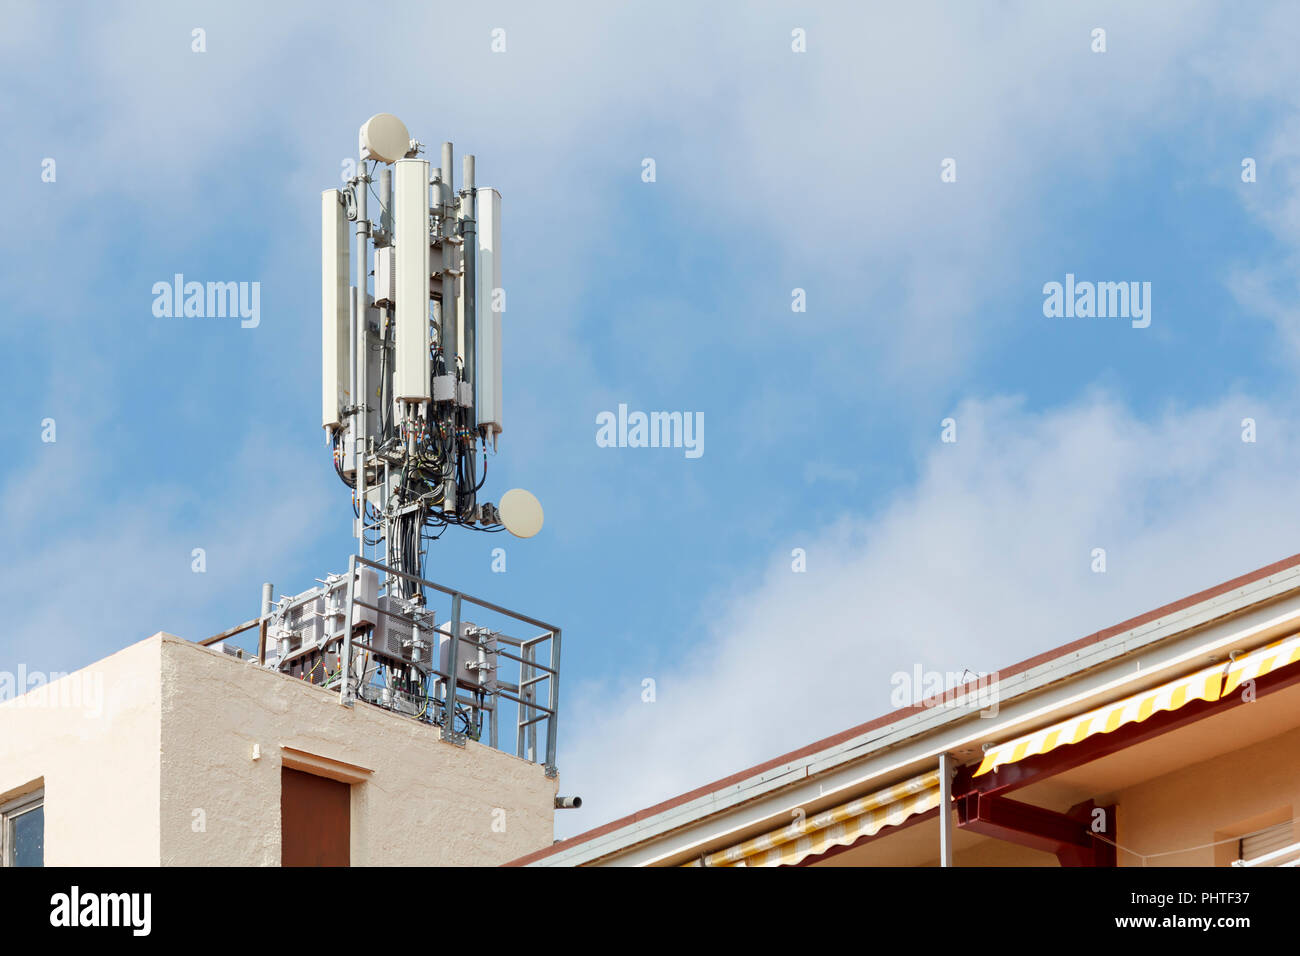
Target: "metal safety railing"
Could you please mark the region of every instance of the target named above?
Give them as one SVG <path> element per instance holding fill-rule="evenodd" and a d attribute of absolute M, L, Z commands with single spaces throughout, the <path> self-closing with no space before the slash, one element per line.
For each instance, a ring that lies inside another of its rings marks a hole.
<path fill-rule="evenodd" d="M 527 760 L 542 763 L 549 777 L 556 774 L 561 644 L 561 629 L 486 600 L 352 554 L 346 577 L 342 632 L 329 637 L 321 647 L 339 644 L 338 669 L 323 685 L 338 689 L 340 702 L 349 707 L 357 700 L 401 710 L 394 702 L 400 700 L 421 706 L 407 715 L 440 726 L 443 740 L 462 746 L 470 738 Z M 376 628 L 364 629 L 357 621 L 359 607 L 411 628 L 412 616 L 389 599 L 399 579 L 418 589 L 422 617 L 431 614 L 448 622 L 447 630 L 438 629 L 427 661 L 417 652 L 397 658 L 404 664 L 415 665 L 430 678 L 428 688 L 414 693 L 389 690 L 377 681 L 380 668 L 372 672 L 373 661 L 398 656 L 393 646 L 375 647 Z M 275 610 L 265 589 L 262 615 L 197 643 L 206 646 L 223 643 L 254 628 L 258 629 L 257 661 L 267 665 L 268 626 Z M 466 612 L 479 619 L 485 613 L 489 619 L 473 621 L 491 640 L 491 679 L 466 680 L 461 666 L 479 667 L 486 656 L 478 643 L 465 637 Z M 359 571 L 366 566 L 384 576 L 378 603 L 367 601 L 358 592 Z M 445 666 L 439 651 L 439 640 L 450 644 Z M 502 746 L 502 731 L 511 728 L 513 740 Z M 478 661 L 461 662 L 462 652 L 477 654 Z M 355 668 L 358 653 L 368 662 Z M 543 730 L 544 754 L 538 753 Z M 530 630 L 525 634 L 516 633 L 521 625 Z"/>

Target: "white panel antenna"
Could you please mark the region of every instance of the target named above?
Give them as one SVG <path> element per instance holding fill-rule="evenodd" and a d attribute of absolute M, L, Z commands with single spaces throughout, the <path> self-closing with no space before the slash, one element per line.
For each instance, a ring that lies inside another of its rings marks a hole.
<path fill-rule="evenodd" d="M 430 272 L 429 214 L 429 162 L 417 159 L 400 159 L 395 165 L 394 234 L 394 268 L 397 293 L 393 394 L 396 399 L 409 402 L 428 402 L 431 396 L 429 328 Z"/>
<path fill-rule="evenodd" d="M 502 407 L 502 361 L 501 338 L 502 316 L 500 311 L 501 269 L 501 196 L 497 189 L 482 187 L 477 190 L 478 239 L 477 300 L 477 401 L 478 423 L 486 438 L 490 436 L 495 444 L 497 435 L 503 430 Z"/>
<path fill-rule="evenodd" d="M 350 269 L 347 221 L 341 192 L 336 189 L 326 189 L 322 194 L 322 426 L 333 430 L 342 424 L 341 410 L 351 404 L 349 368 L 350 319 L 348 302 Z"/>

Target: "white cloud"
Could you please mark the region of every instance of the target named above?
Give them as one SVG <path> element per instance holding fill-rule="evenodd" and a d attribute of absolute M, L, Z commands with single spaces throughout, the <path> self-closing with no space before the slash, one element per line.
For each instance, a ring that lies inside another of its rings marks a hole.
<path fill-rule="evenodd" d="M 793 573 L 788 547 L 760 572 L 708 604 L 697 621 L 662 621 L 655 627 L 699 636 L 655 673 L 628 673 L 604 685 L 568 688 L 560 757 L 564 791 L 584 796 L 584 810 L 558 818 L 567 835 L 652 804 L 890 711 L 890 675 L 902 670 L 993 671 L 1293 553 L 1300 502 L 1294 492 L 1300 457 L 1295 429 L 1278 409 L 1248 396 L 1233 396 L 1209 406 L 1140 419 L 1102 393 L 1077 404 L 1037 415 L 1008 398 L 966 402 L 957 412 L 959 443 L 935 446 L 924 458 L 917 483 L 868 516 L 847 517 L 809 540 L 789 542 L 807 551 L 807 572 Z M 1241 441 L 1244 417 L 1257 419 L 1258 443 Z M 1107 573 L 1092 573 L 1091 552 L 1107 549 Z M 642 681 L 656 680 L 656 703 L 641 702 Z"/>
<path fill-rule="evenodd" d="M 803 468 L 803 479 L 805 483 L 826 482 L 849 485 L 856 484 L 860 477 L 859 473 L 853 469 L 837 465 L 831 462 L 819 461 L 809 461 Z"/>
<path fill-rule="evenodd" d="M 100 481 L 106 450 L 64 434 L 62 424 L 58 442 L 37 448 L 28 467 L 14 472 L 3 487 L 5 532 L 18 546 L 0 562 L 0 576 L 6 583 L 6 636 L 0 643 L 0 670 L 22 663 L 34 671 L 72 670 L 89 664 L 106 654 L 164 629 L 196 641 L 256 615 L 264 569 L 287 568 L 291 557 L 319 541 L 338 496 L 316 459 L 307 460 L 280 446 L 266 432 L 252 432 L 243 447 L 202 466 L 235 492 L 229 500 L 213 501 L 178 479 L 142 478 L 136 483 L 115 488 Z M 214 619 L 212 609 L 242 605 L 248 610 L 239 620 Z M 194 548 L 205 550 L 206 571 L 196 574 L 191 567 Z M 285 494 L 282 472 L 299 475 L 292 494 Z"/>
<path fill-rule="evenodd" d="M 1292 364 L 1300 360 L 1300 298 L 1297 294 L 1300 289 L 1296 281 L 1297 270 L 1300 266 L 1300 256 L 1286 256 L 1279 263 L 1265 262 L 1254 265 L 1238 265 L 1230 268 L 1226 278 L 1227 288 L 1234 298 L 1247 312 L 1255 314 L 1271 323 L 1284 347 L 1279 357 Z"/>
<path fill-rule="evenodd" d="M 54 112 L 20 100 L 28 139 L 48 145 L 63 163 L 59 189 L 80 197 L 112 193 L 140 198 L 138 228 L 174 228 L 179 210 L 197 225 L 227 214 L 231 187 L 244 179 L 281 179 L 301 197 L 337 178 L 340 159 L 355 149 L 355 127 L 372 111 L 391 108 L 434 148 L 443 135 L 478 153 L 482 180 L 507 183 L 511 276 L 526 270 L 545 300 L 547 332 L 531 344 L 593 376 L 600 363 L 575 325 L 593 256 L 610 245 L 611 213 L 648 188 L 685 228 L 717 234 L 720 243 L 760 236 L 775 257 L 776 273 L 715 320 L 712 336 L 763 345 L 771 325 L 750 318 L 794 285 L 809 287 L 819 335 L 881 345 L 885 372 L 922 386 L 981 347 L 993 316 L 974 324 L 981 302 L 1020 277 L 1011 272 L 1017 252 L 1036 241 L 1037 199 L 1056 182 L 1044 170 L 1101 180 L 1147 139 L 1205 108 L 1182 94 L 1206 55 L 1224 43 L 1214 6 L 1206 4 L 1099 4 L 1082 11 L 1056 5 L 1005 6 L 995 18 L 970 5 L 902 5 L 885 11 L 858 5 L 795 13 L 758 7 L 734 17 L 687 4 L 668 13 L 592 2 L 563 17 L 531 3 L 504 4 L 491 9 L 402 7 L 400 16 L 379 22 L 359 73 L 345 4 L 301 8 L 257 3 L 133 5 L 87 11 L 81 30 L 54 17 L 29 22 L 45 41 L 10 51 L 13 74 L 33 73 L 53 55 L 79 89 Z M 304 199 L 300 222 L 282 222 L 277 241 L 298 247 L 300 229 L 314 229 L 313 206 Z M 1088 52 L 1089 32 L 1105 21 L 1112 46 L 1106 55 Z M 637 178 L 643 155 L 658 158 L 660 182 L 646 187 Z M 792 54 L 788 37 L 794 24 L 808 29 L 809 52 Z M 957 158 L 958 184 L 939 183 L 939 162 Z M 190 52 L 190 28 L 207 29 L 208 53 Z M 489 52 L 490 29 L 507 29 L 508 52 Z M 853 348 L 816 357 L 827 368 L 840 367 Z M 1225 97 L 1263 95 L 1248 85 L 1222 91 Z M 25 212 L 45 215 L 44 195 Z"/>

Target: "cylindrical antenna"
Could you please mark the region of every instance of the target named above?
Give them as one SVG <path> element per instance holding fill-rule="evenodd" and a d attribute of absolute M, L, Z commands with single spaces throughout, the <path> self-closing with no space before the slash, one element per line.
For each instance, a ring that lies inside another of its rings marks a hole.
<path fill-rule="evenodd" d="M 339 189 L 328 189 L 322 192 L 322 425 L 331 437 L 347 423 L 340 410 L 352 404 L 351 391 L 354 366 L 350 361 L 351 341 L 350 292 L 350 246 L 345 208 Z"/>
<path fill-rule="evenodd" d="M 485 439 L 491 438 L 494 444 L 502 428 L 501 351 L 502 313 L 496 309 L 504 306 L 504 302 L 497 303 L 497 295 L 501 285 L 501 195 L 496 189 L 475 186 L 476 273 L 476 350 L 478 354 L 476 392 L 476 422 L 482 428 Z"/>
<path fill-rule="evenodd" d="M 453 202 L 454 190 L 453 151 L 453 143 L 444 141 L 441 148 L 441 179 L 443 186 L 443 193 L 441 200 L 444 205 Z"/>
<path fill-rule="evenodd" d="M 441 153 L 441 181 L 439 203 L 441 208 L 442 290 L 441 315 L 442 349 L 448 372 L 454 374 L 456 356 L 461 353 L 457 332 L 457 312 L 455 296 L 454 263 L 454 246 L 449 240 L 454 236 L 455 224 L 453 154 L 453 143 L 443 142 Z"/>
<path fill-rule="evenodd" d="M 448 353 L 441 316 L 441 286 L 435 291 L 432 281 L 432 273 L 439 268 L 440 258 L 435 260 L 431 250 L 430 263 L 431 275 L 430 288 L 432 304 L 432 327 L 437 337 L 437 344 L 444 354 L 444 362 Z M 440 236 L 442 201 L 441 170 L 430 162 L 430 175 L 429 182 L 432 203 L 431 212 L 431 236 Z"/>
<path fill-rule="evenodd" d="M 264 582 L 262 589 L 261 608 L 257 657 L 258 663 L 264 666 L 267 662 L 267 653 L 269 618 L 273 605 L 274 588 L 272 582 Z"/>

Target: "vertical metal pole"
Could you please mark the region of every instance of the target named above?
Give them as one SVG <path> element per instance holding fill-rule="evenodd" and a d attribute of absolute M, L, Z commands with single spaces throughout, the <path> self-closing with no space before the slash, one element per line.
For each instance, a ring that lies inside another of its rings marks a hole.
<path fill-rule="evenodd" d="M 455 281 L 451 274 L 454 268 L 454 243 L 456 218 L 453 164 L 453 145 L 446 141 L 442 146 L 441 180 L 439 202 L 441 209 L 442 290 L 441 321 L 443 351 L 449 372 L 455 373 L 455 360 L 460 351 L 457 330 L 457 317 Z"/>
<path fill-rule="evenodd" d="M 266 665 L 266 651 L 268 632 L 268 620 L 273 601 L 273 583 L 265 582 L 262 587 L 261 612 L 261 618 L 259 630 L 259 639 L 257 657 L 259 664 Z"/>
<path fill-rule="evenodd" d="M 383 561 L 386 567 L 391 567 L 389 548 L 389 541 L 391 540 L 393 528 L 387 513 L 393 487 L 390 462 L 384 461 L 384 475 L 382 481 L 381 499 L 383 515 L 380 519 L 382 523 L 382 533 L 380 538 L 383 550 Z M 387 440 L 387 436 L 381 436 L 380 440 L 381 444 Z M 385 581 L 389 573 L 385 571 Z"/>
<path fill-rule="evenodd" d="M 559 697 L 559 676 L 561 644 L 561 630 L 555 629 L 550 644 L 549 664 L 553 672 L 548 681 L 550 689 L 549 702 L 551 713 L 547 721 L 547 751 L 546 768 L 548 776 L 554 776 L 557 767 L 556 761 Z"/>
<path fill-rule="evenodd" d="M 496 746 L 496 733 L 492 718 L 495 704 L 489 682 L 488 660 L 485 631 L 481 628 L 476 632 L 476 662 L 478 666 L 476 673 L 479 688 L 476 692 L 475 700 L 484 706 L 475 708 L 474 725 L 480 727 L 480 720 L 486 721 L 488 726 L 487 738 L 494 750 Z M 478 739 L 482 740 L 483 734 L 481 728 Z"/>
<path fill-rule="evenodd" d="M 393 186 L 392 167 L 386 164 L 380 170 L 380 199 L 381 205 L 380 224 L 391 246 L 393 234 Z"/>
<path fill-rule="evenodd" d="M 350 689 L 350 669 L 352 649 L 354 606 L 358 564 L 357 559 L 358 555 L 349 556 L 349 577 L 347 582 L 343 650 L 340 666 L 341 677 L 340 696 L 340 703 L 345 706 L 351 706 L 353 701 Z"/>
<path fill-rule="evenodd" d="M 391 256 L 394 236 L 394 197 L 393 168 L 385 163 L 380 170 L 380 201 L 381 205 L 380 222 Z M 392 430 L 396 432 L 398 425 L 397 413 L 383 406 L 383 396 L 387 393 L 389 403 L 393 403 L 392 380 L 392 364 L 383 360 L 381 351 L 380 374 L 385 380 L 378 383 L 379 403 L 378 419 L 381 433 L 377 437 L 377 444 L 388 442 L 391 433 L 384 433 L 383 422 L 386 414 L 392 414 Z M 391 566 L 389 550 L 392 528 L 387 518 L 381 518 L 383 523 L 380 538 L 383 548 L 383 560 L 386 566 Z M 393 307 L 391 302 L 384 313 L 379 344 L 381 350 L 387 349 L 388 330 L 392 328 Z M 391 465 L 385 460 L 380 502 L 388 502 L 392 487 Z"/>
<path fill-rule="evenodd" d="M 472 435 L 476 430 L 476 404 L 472 387 L 476 380 L 476 275 L 477 257 L 475 179 L 475 157 L 471 154 L 463 157 L 463 189 L 465 193 L 461 205 L 461 215 L 463 290 L 464 337 L 463 348 L 466 381 L 471 384 L 471 404 L 469 408 L 469 422 Z"/>
<path fill-rule="evenodd" d="M 394 235 L 394 197 L 393 168 L 385 163 L 380 172 L 381 227 L 391 253 Z M 378 383 L 379 403 L 379 419 L 381 434 L 377 436 L 378 443 L 382 444 L 388 441 L 390 433 L 383 433 L 384 416 L 390 413 L 390 409 L 383 406 L 383 396 L 387 392 L 389 403 L 393 402 L 391 384 L 393 372 L 392 365 L 380 359 L 381 374 L 386 380 Z M 389 550 L 392 528 L 385 517 L 382 530 L 383 558 L 385 565 L 391 565 Z M 392 328 L 392 304 L 385 310 L 379 343 L 381 351 L 387 348 L 387 330 Z M 388 502 L 392 487 L 391 465 L 385 460 L 381 498 L 381 502 Z M 394 411 L 391 421 L 395 431 L 398 417 Z"/>
<path fill-rule="evenodd" d="M 529 682 L 535 673 L 531 663 L 534 658 L 534 646 L 530 645 L 522 649 L 525 663 L 521 664 L 521 699 L 529 704 L 533 702 L 535 685 Z M 525 724 L 533 715 L 532 708 L 519 704 L 517 710 L 516 756 L 529 760 L 533 760 L 533 754 L 527 751 L 525 745 Z"/>
<path fill-rule="evenodd" d="M 445 141 L 441 149 L 441 167 L 438 173 L 438 190 L 437 201 L 439 246 L 441 253 L 441 269 L 440 293 L 435 308 L 439 329 L 439 335 L 446 373 L 456 376 L 456 358 L 460 350 L 457 331 L 457 314 L 454 278 L 451 274 L 454 268 L 454 242 L 456 230 L 456 211 L 454 202 L 453 144 Z M 457 461 L 461 448 L 459 440 L 452 440 L 453 459 L 448 462 L 442 510 L 455 513 L 458 508 L 455 477 Z M 456 405 L 453 401 L 447 414 L 449 427 L 454 431 Z"/>
<path fill-rule="evenodd" d="M 537 744 L 538 724 L 535 720 L 528 724 L 526 730 L 526 748 L 527 760 L 535 762 L 539 759 Z M 534 708 L 529 715 L 530 721 L 540 715 Z M 536 692 L 533 699 L 536 700 Z"/>
<path fill-rule="evenodd" d="M 368 243 L 370 228 L 368 216 L 368 180 L 364 159 L 359 159 L 356 194 L 357 215 L 355 236 L 356 246 L 357 280 L 355 304 L 356 322 L 356 390 L 353 396 L 355 411 L 354 423 L 356 482 L 359 515 L 358 536 L 358 554 L 364 556 L 366 521 L 366 488 L 365 463 L 368 440 L 368 422 L 367 405 L 369 398 L 366 376 L 368 356 L 367 351 L 368 276 L 369 268 Z"/>
<path fill-rule="evenodd" d="M 356 287 L 350 284 L 348 292 L 349 328 L 351 358 L 348 375 L 351 403 L 354 409 L 358 401 L 358 385 L 357 376 L 358 362 L 356 356 L 358 338 L 357 333 L 358 320 L 357 293 Z M 350 422 L 343 425 L 344 431 L 340 439 L 344 452 L 344 463 L 346 468 L 348 450 L 355 454 L 357 427 L 357 419 L 355 409 L 350 418 Z M 347 427 L 351 428 L 349 439 Z M 348 441 L 352 444 L 349 450 Z"/>
<path fill-rule="evenodd" d="M 944 752 L 939 759 L 940 817 L 940 867 L 953 867 L 953 826 L 952 781 L 956 771 L 952 756 Z"/>
<path fill-rule="evenodd" d="M 460 638 L 461 606 L 461 595 L 457 591 L 452 598 L 451 634 L 449 641 L 448 669 L 444 710 L 444 719 L 443 738 L 452 742 L 458 743 L 461 737 L 455 729 L 455 709 Z"/>

